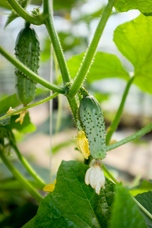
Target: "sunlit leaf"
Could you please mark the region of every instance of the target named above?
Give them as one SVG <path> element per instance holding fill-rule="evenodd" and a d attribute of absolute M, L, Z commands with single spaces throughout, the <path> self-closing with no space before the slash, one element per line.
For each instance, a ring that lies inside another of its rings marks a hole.
<path fill-rule="evenodd" d="M 152 181 L 145 180 L 141 180 L 143 181 L 137 186 L 131 189 L 130 188 L 130 193 L 134 196 L 138 194 L 144 193 L 145 192 L 152 191 Z"/>
<path fill-rule="evenodd" d="M 121 52 L 133 65 L 135 70 L 135 78 L 134 83 L 140 87 L 143 91 L 147 92 L 152 93 L 152 87 L 150 82 L 152 79 L 152 38 L 151 40 L 152 34 L 152 17 L 147 17 L 143 15 L 140 15 L 140 16 L 133 20 L 129 22 L 127 22 L 117 27 L 117 28 L 114 33 L 114 41 Z"/>
<path fill-rule="evenodd" d="M 104 79 L 107 78 L 120 78 L 128 80 L 129 76 L 127 72 L 123 67 L 118 57 L 113 54 L 106 53 L 102 52 L 97 52 L 94 59 L 93 63 L 89 72 L 87 76 L 87 81 L 90 82 L 91 82 Z M 74 56 L 70 59 L 67 62 L 70 73 L 72 78 L 74 78 L 79 68 L 84 55 L 84 53 L 81 53 L 81 54 Z"/>
<path fill-rule="evenodd" d="M 117 11 L 124 12 L 128 11 L 129 10 L 136 9 L 143 13 L 152 13 L 152 1 L 150 0 L 135 0 L 137 1 L 129 0 L 117 0 L 115 4 L 115 6 L 117 10 Z"/>

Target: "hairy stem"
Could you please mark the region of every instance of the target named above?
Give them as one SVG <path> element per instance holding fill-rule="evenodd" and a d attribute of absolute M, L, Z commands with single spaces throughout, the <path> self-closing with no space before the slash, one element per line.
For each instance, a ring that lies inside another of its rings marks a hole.
<path fill-rule="evenodd" d="M 33 187 L 20 173 L 12 164 L 7 158 L 5 155 L 5 151 L 1 149 L 0 150 L 0 156 L 2 160 L 7 167 L 16 179 L 20 182 L 22 187 L 23 187 L 34 197 L 36 201 L 40 203 L 43 198 L 42 197 Z"/>
<path fill-rule="evenodd" d="M 152 123 L 149 124 L 145 126 L 145 127 L 133 134 L 118 142 L 107 146 L 106 149 L 106 151 L 109 151 L 118 147 L 120 147 L 120 146 L 125 144 L 131 141 L 136 140 L 139 138 L 140 138 L 146 134 L 147 133 L 151 131 L 152 129 Z"/>
<path fill-rule="evenodd" d="M 44 7 L 43 14 L 46 15 L 47 15 L 46 20 L 44 22 L 48 31 L 49 37 L 50 35 L 51 42 L 53 46 L 58 62 L 62 76 L 64 84 L 70 82 L 70 77 L 69 73 L 67 69 L 66 63 L 62 49 L 59 39 L 54 26 L 53 19 L 53 4 L 52 0 L 44 0 Z"/>
<path fill-rule="evenodd" d="M 35 73 L 27 67 L 21 62 L 12 56 L 1 47 L 0 48 L 0 53 L 10 62 L 17 68 L 22 71 L 25 75 L 27 75 L 36 82 L 51 90 L 56 91 L 54 92 L 64 93 L 64 89 L 54 84 L 49 83 L 48 81 L 39 76 L 39 75 Z"/>
<path fill-rule="evenodd" d="M 43 15 L 39 15 L 34 17 L 29 14 L 24 8 L 22 8 L 18 2 L 19 1 L 11 0 L 7 0 L 7 1 L 15 12 L 24 19 L 26 19 L 24 20 L 32 24 L 39 25 L 43 24 L 44 19 Z"/>
<path fill-rule="evenodd" d="M 117 128 L 120 121 L 120 120 L 123 110 L 127 97 L 130 88 L 134 79 L 134 77 L 132 77 L 128 82 L 124 91 L 124 94 L 123 94 L 121 102 L 116 114 L 116 115 L 111 125 L 108 129 L 108 132 L 106 138 L 106 144 L 108 145 L 113 134 Z"/>
<path fill-rule="evenodd" d="M 51 0 L 44 0 L 44 7 L 43 11 L 44 15 L 47 15 L 45 22 L 44 22 L 45 24 L 53 46 L 59 66 L 61 72 L 62 78 L 64 85 L 67 85 L 71 80 L 70 75 L 67 68 L 66 62 L 58 36 L 54 26 L 53 19 L 53 1 Z M 68 92 L 67 94 L 67 98 L 73 115 L 75 122 L 77 118 L 77 111 L 78 107 L 77 102 L 75 97 L 68 96 Z M 79 88 L 78 87 L 76 92 L 77 92 Z"/>
<path fill-rule="evenodd" d="M 111 13 L 113 7 L 116 0 L 109 0 L 109 1 L 103 12 L 101 16 L 101 18 L 95 32 L 92 40 L 88 48 L 84 57 L 82 63 L 78 72 L 76 76 L 69 92 L 69 95 L 72 97 L 76 94 L 78 90 L 82 85 L 82 84 L 86 77 L 90 69 L 96 50 L 102 34 L 105 27 L 108 19 Z"/>

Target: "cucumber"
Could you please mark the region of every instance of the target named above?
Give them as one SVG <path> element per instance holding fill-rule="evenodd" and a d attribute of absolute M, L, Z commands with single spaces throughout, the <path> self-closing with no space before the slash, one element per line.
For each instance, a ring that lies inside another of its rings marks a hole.
<path fill-rule="evenodd" d="M 39 42 L 36 33 L 34 29 L 30 28 L 30 24 L 26 23 L 25 28 L 22 29 L 19 33 L 16 40 L 15 49 L 15 54 L 17 59 L 18 59 L 24 64 L 28 67 L 34 72 L 36 73 L 38 72 L 39 64 L 39 59 L 40 51 Z M 30 79 L 27 75 L 23 74 L 20 70 L 16 69 L 15 68 L 15 73 L 17 80 L 16 88 L 18 97 L 22 104 L 25 106 L 33 100 L 35 96 L 36 84 L 33 80 Z"/>
<path fill-rule="evenodd" d="M 105 125 L 102 111 L 99 103 L 98 102 L 94 97 L 89 95 L 82 98 L 80 102 L 80 105 L 78 113 L 79 118 L 83 129 L 89 142 L 89 145 L 90 153 L 94 159 L 101 159 L 105 158 L 106 154 L 106 148 L 105 129 Z"/>

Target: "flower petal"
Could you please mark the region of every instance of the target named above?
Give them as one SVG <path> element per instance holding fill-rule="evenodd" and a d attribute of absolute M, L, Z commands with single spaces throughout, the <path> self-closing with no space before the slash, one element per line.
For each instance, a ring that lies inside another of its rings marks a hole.
<path fill-rule="evenodd" d="M 92 168 L 94 167 L 89 168 L 86 172 L 85 177 L 85 182 L 88 186 L 90 183 L 90 173 L 92 172 Z"/>
<path fill-rule="evenodd" d="M 100 194 L 100 190 L 103 186 L 104 188 L 105 181 L 105 177 L 101 167 L 101 162 L 98 160 L 93 160 L 91 164 L 91 166 L 86 172 L 85 178 L 85 182 L 88 186 L 89 183 L 93 189 L 94 188 L 96 193 L 99 194 Z"/>
<path fill-rule="evenodd" d="M 78 148 L 83 155 L 85 159 L 89 159 L 88 158 L 90 155 L 89 145 L 88 140 L 85 135 L 85 132 L 81 130 L 81 131 L 78 132 L 77 140 L 77 144 Z"/>

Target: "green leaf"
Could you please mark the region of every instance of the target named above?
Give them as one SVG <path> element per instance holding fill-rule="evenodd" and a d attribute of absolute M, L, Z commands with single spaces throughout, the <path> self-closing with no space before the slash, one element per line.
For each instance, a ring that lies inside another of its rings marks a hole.
<path fill-rule="evenodd" d="M 115 6 L 116 10 L 120 12 L 125 12 L 133 9 L 137 9 L 138 10 L 142 13 L 152 13 L 152 1 L 150 0 L 135 0 L 137 1 L 129 0 L 117 0 Z"/>
<path fill-rule="evenodd" d="M 3 8 L 7 9 L 11 9 L 11 8 L 8 2 L 6 1 L 1 0 L 0 3 L 0 7 Z"/>
<path fill-rule="evenodd" d="M 123 67 L 118 57 L 113 54 L 106 53 L 102 52 L 97 52 L 95 56 L 94 61 L 90 70 L 90 71 L 87 76 L 87 80 L 88 82 L 92 82 L 97 80 L 101 80 L 107 78 L 111 78 L 115 77 L 124 79 L 128 80 L 129 76 L 127 72 Z M 67 62 L 70 73 L 72 78 L 74 78 L 79 68 L 84 55 L 84 53 L 81 53 L 81 54 L 74 56 L 70 59 Z"/>
<path fill-rule="evenodd" d="M 73 227 L 71 228 L 97 227 L 107 227 L 112 201 L 113 203 L 114 187 L 113 183 L 107 180 L 105 188 L 101 190 L 100 196 L 95 193 L 94 189 L 86 185 L 84 181 L 84 176 L 88 166 L 76 161 L 63 161 L 60 166 L 58 172 L 57 177 L 57 181 L 54 192 L 47 195 L 41 203 L 36 216 L 35 216 L 32 228 L 46 227 L 47 228 L 51 227 L 54 228 L 59 227 L 64 228 Z M 26 228 L 31 226 L 25 226 Z"/>
<path fill-rule="evenodd" d="M 8 126 L 12 129 L 15 129 L 19 131 L 21 133 L 25 133 L 23 134 L 28 133 L 30 133 L 35 131 L 36 130 L 36 126 L 31 122 L 30 118 L 29 113 L 27 113 L 24 118 L 24 120 L 22 124 L 21 125 L 18 121 L 17 123 L 15 122 L 16 120 L 19 116 L 17 115 L 11 117 L 10 126 Z"/>
<path fill-rule="evenodd" d="M 112 214 L 110 222 L 110 228 L 133 228 L 137 227 L 140 228 L 145 228 L 147 227 L 143 217 L 142 216 L 138 207 L 126 189 L 121 186 L 117 186 L 116 189 L 116 193 L 114 202 L 112 210 Z"/>
<path fill-rule="evenodd" d="M 135 71 L 134 73 L 135 77 L 134 83 L 139 86 L 142 91 L 148 92 L 152 94 L 152 87 L 150 82 L 152 79 L 152 38 L 151 40 L 152 34 L 152 17 L 147 17 L 143 15 L 140 15 L 140 16 L 133 20 L 129 22 L 123 24 L 117 27 L 114 33 L 114 41 L 121 53 L 133 64 Z"/>
<path fill-rule="evenodd" d="M 138 194 L 140 194 L 144 192 L 152 191 L 152 181 L 145 180 L 141 180 L 143 181 L 137 186 L 136 186 L 129 190 L 130 193 L 134 196 Z"/>
<path fill-rule="evenodd" d="M 143 207 L 147 209 L 147 212 L 148 210 L 151 214 L 152 216 L 152 191 L 150 191 L 146 193 L 139 194 L 135 197 L 138 202 L 140 202 L 140 205 L 141 203 Z M 146 214 L 141 211 L 142 214 L 145 219 L 146 223 L 147 224 L 149 228 L 152 228 L 152 219 L 149 218 Z"/>
<path fill-rule="evenodd" d="M 135 197 L 152 215 L 152 191 L 150 191 L 146 193 L 139 194 Z"/>
<path fill-rule="evenodd" d="M 6 113 L 9 109 L 10 107 L 14 108 L 18 106 L 20 103 L 18 99 L 16 94 L 11 94 L 13 95 L 7 96 L 5 97 L 0 100 L 0 114 L 2 114 Z"/>

